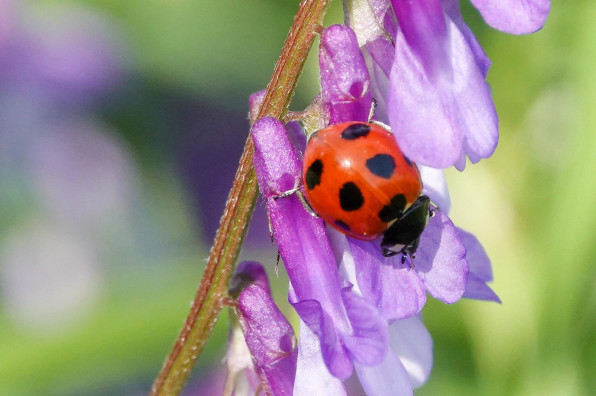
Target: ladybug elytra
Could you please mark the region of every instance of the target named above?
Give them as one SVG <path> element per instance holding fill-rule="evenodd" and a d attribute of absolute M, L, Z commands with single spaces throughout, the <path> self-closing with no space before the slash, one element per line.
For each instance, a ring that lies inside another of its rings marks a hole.
<path fill-rule="evenodd" d="M 401 253 L 403 263 L 407 255 L 413 256 L 418 246 L 420 236 L 428 221 L 430 214 L 430 199 L 422 194 L 422 182 L 417 165 L 403 155 L 394 137 L 383 124 L 375 122 L 345 122 L 321 129 L 310 136 L 304 155 L 303 180 L 306 199 L 314 211 L 328 224 L 342 233 L 361 240 L 371 241 L 382 235 L 381 248 L 386 257 Z"/>

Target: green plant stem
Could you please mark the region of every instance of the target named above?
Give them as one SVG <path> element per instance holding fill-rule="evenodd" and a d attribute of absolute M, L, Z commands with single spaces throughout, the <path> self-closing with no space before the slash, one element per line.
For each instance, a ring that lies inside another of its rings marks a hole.
<path fill-rule="evenodd" d="M 248 136 L 232 188 L 229 194 L 223 216 L 210 253 L 205 271 L 189 314 L 168 357 L 154 383 L 150 395 L 179 395 L 216 322 L 218 316 L 224 305 L 229 281 L 237 260 L 258 193 L 256 177 L 252 163 L 254 149 L 252 139 Z M 268 85 L 263 103 L 258 113 L 257 119 L 266 116 L 281 118 L 286 114 L 305 61 L 329 4 L 330 0 L 303 0 L 300 6 Z"/>

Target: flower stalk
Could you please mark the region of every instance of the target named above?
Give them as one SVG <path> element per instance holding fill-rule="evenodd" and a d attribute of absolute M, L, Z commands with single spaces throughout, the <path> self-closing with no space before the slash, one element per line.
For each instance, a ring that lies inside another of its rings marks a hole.
<path fill-rule="evenodd" d="M 254 147 L 250 135 L 246 142 L 240 162 L 208 260 L 207 265 L 189 314 L 168 357 L 154 383 L 150 395 L 179 395 L 216 322 L 218 316 L 224 306 L 229 281 L 237 260 L 258 193 L 256 178 L 252 162 Z M 303 0 L 288 35 L 270 81 L 267 87 L 264 100 L 255 120 L 265 116 L 271 116 L 279 119 L 285 116 L 302 70 L 315 36 L 319 30 L 330 0 Z"/>

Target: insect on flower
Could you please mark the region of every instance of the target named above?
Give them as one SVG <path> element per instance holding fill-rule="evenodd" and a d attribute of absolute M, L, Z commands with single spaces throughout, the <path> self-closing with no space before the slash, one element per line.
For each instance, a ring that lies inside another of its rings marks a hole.
<path fill-rule="evenodd" d="M 417 166 L 403 155 L 394 137 L 383 123 L 373 122 L 347 122 L 336 124 L 320 130 L 310 136 L 304 155 L 303 180 L 306 199 L 314 211 L 328 224 L 342 233 L 361 240 L 370 241 L 382 236 L 381 247 L 386 258 L 401 253 L 403 263 L 408 255 L 413 256 L 418 246 L 420 237 L 431 215 L 430 200 L 426 195 L 422 195 L 422 182 Z"/>

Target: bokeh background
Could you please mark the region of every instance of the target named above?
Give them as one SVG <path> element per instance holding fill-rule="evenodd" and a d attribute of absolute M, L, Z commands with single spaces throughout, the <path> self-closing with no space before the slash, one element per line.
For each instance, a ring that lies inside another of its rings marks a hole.
<path fill-rule="evenodd" d="M 247 96 L 266 85 L 298 5 L 296 0 L 140 0 L 36 1 L 0 0 L 0 395 L 145 395 L 181 327 L 199 281 L 248 130 Z M 596 3 L 588 0 L 553 2 L 551 15 L 542 32 L 517 38 L 487 28 L 467 1 L 462 2 L 466 18 L 494 63 L 489 76 L 501 122 L 501 140 L 496 155 L 460 172 L 448 170 L 454 223 L 478 235 L 493 261 L 496 289 L 503 305 L 464 300 L 452 306 L 430 300 L 423 314 L 435 342 L 435 368 L 430 380 L 417 395 L 596 395 L 596 104 Z M 222 361 L 229 317 L 224 311 L 184 394 L 219 394 L 224 375 Z M 282 269 L 275 275 L 276 250 L 270 243 L 261 199 L 240 258 L 260 260 L 268 266 L 279 303 L 285 304 L 286 279 Z M 310 58 L 292 107 L 302 109 L 317 91 L 316 57 Z M 341 22 L 341 2 L 335 1 L 325 24 Z"/>

